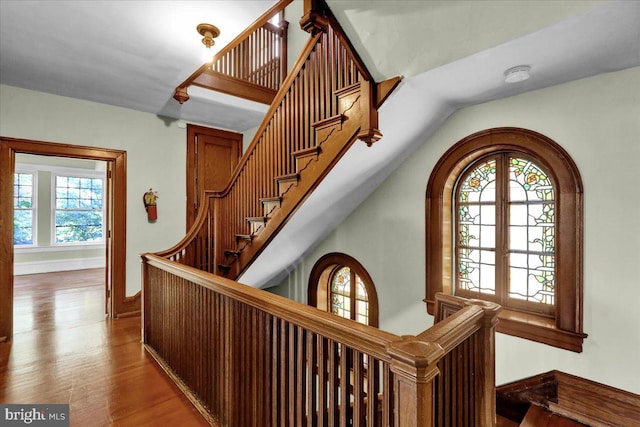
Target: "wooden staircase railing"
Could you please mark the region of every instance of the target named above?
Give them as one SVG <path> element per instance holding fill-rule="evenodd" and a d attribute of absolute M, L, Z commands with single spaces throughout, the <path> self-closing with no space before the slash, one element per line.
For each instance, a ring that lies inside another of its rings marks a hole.
<path fill-rule="evenodd" d="M 259 254 L 357 138 L 371 144 L 381 136 L 377 128 L 377 102 L 396 85 L 386 84 L 378 87 L 349 42 L 340 26 L 323 3 L 312 2 L 308 6 L 313 13 L 306 15 L 302 24 L 311 34 L 301 55 L 279 91 L 256 134 L 225 189 L 219 192 L 205 192 L 194 226 L 180 243 L 170 249 L 156 254 L 173 261 L 232 278 L 238 277 Z"/>
<path fill-rule="evenodd" d="M 284 9 L 293 0 L 280 0 L 233 40 L 214 56 L 212 62 L 204 64 L 176 88 L 174 98 L 182 104 L 189 99 L 188 88 L 192 85 L 229 94 L 265 104 L 271 104 L 287 73 L 287 31 L 288 23 L 282 19 L 280 25 L 275 25 L 269 21 L 277 15 L 282 15 Z"/>
<path fill-rule="evenodd" d="M 418 336 L 397 336 L 209 273 L 152 255 L 143 255 L 143 340 L 146 348 L 169 374 L 212 425 L 243 427 L 287 425 L 304 426 L 491 426 L 495 425 L 495 406 L 490 407 L 485 392 L 494 388 L 493 366 L 486 366 L 494 359 L 494 332 L 499 306 L 451 297 L 442 298 L 443 305 L 448 307 L 449 315 Z M 435 422 L 439 413 L 466 413 L 459 421 Z M 451 393 L 433 383 L 435 379 L 453 390 L 467 390 Z"/>

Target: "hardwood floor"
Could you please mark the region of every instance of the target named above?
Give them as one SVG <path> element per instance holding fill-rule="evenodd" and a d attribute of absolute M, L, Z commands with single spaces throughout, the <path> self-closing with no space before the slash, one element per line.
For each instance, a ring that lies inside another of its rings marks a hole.
<path fill-rule="evenodd" d="M 0 344 L 0 403 L 70 403 L 70 426 L 207 426 L 206 422 L 140 344 L 140 317 L 134 317 L 112 320 L 104 319 L 104 269 L 20 276 L 16 276 L 14 283 L 14 342 Z"/>

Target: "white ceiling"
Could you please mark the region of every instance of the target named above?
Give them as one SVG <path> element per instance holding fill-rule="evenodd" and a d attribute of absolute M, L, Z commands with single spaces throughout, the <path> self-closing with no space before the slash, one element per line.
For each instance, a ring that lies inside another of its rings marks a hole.
<path fill-rule="evenodd" d="M 241 131 L 256 126 L 262 119 L 264 111 L 225 105 L 224 101 L 208 101 L 195 97 L 183 106 L 172 98 L 174 89 L 202 64 L 202 45 L 196 27 L 202 21 L 220 26 L 221 32 L 214 47 L 219 50 L 274 4 L 274 0 L 211 1 L 59 1 L 28 1 L 0 0 L 0 83 L 30 89 L 129 108 L 172 118 Z"/>
<path fill-rule="evenodd" d="M 83 0 L 0 0 L 0 83 L 45 92 L 124 107 L 191 122 L 239 131 L 256 127 L 260 122 L 267 107 L 254 103 L 232 103 L 209 91 L 209 96 L 192 91 L 192 99 L 182 106 L 172 98 L 174 89 L 201 65 L 201 38 L 194 28 L 201 22 L 213 23 L 221 29 L 215 48 L 224 46 L 273 4 L 276 0 L 145 1 Z M 477 1 L 327 0 L 376 79 L 380 80 L 397 75 L 412 76 L 518 37 L 595 6 L 599 1 Z M 306 38 L 297 25 L 302 11 L 301 0 L 297 0 L 287 9 L 292 41 Z M 294 50 L 289 56 L 295 59 L 298 53 Z"/>
<path fill-rule="evenodd" d="M 640 1 L 602 1 L 490 0 L 480 1 L 326 0 L 377 81 L 401 74 L 406 78 L 380 111 L 380 127 L 384 137 L 370 149 L 358 142 L 241 280 L 258 287 L 278 282 L 282 275 L 343 219 L 457 108 L 594 75 L 640 65 Z M 196 95 L 181 107 L 172 97 L 174 88 L 200 66 L 200 37 L 194 29 L 199 22 L 213 23 L 223 30 L 216 47 L 223 46 L 273 4 L 274 0 L 148 1 L 22 1 L 0 0 L 0 83 L 144 111 L 176 120 L 181 120 L 240 131 L 258 126 L 266 109 L 243 103 L 230 103 L 229 98 L 212 100 Z M 507 68 L 523 64 L 531 65 L 531 79 L 515 86 L 504 83 L 503 73 Z M 291 42 L 304 38 L 297 24 L 302 8 L 300 0 L 289 6 L 294 12 L 288 16 Z"/>

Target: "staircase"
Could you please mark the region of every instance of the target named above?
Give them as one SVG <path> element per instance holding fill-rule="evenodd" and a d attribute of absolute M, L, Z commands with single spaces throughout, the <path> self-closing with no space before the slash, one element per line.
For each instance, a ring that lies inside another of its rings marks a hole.
<path fill-rule="evenodd" d="M 378 107 L 398 83 L 399 79 L 376 84 L 324 1 L 305 1 L 305 12 L 300 26 L 311 34 L 298 60 L 278 91 L 262 123 L 225 189 L 217 192 L 206 191 L 200 199 L 202 203 L 192 228 L 181 242 L 172 248 L 156 254 L 163 258 L 233 279 L 237 278 L 248 268 L 357 139 L 370 146 L 382 136 L 377 128 Z"/>

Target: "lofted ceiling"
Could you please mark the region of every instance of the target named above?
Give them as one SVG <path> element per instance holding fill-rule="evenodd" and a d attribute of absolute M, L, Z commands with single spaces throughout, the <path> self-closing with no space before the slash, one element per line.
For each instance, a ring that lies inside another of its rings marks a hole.
<path fill-rule="evenodd" d="M 254 286 L 263 287 L 278 283 L 305 253 L 332 230 L 456 109 L 598 74 L 640 66 L 640 1 L 526 0 L 447 1 L 391 0 L 326 0 L 377 81 L 399 75 L 405 78 L 380 111 L 380 127 L 384 137 L 371 148 L 356 143 L 241 280 Z M 223 31 L 215 46 L 222 47 L 272 5 L 274 0 L 148 1 L 24 1 L 0 0 L 0 83 L 50 93 L 109 104 L 156 114 L 170 120 L 182 120 L 241 132 L 259 124 L 267 107 L 190 91 L 191 99 L 182 106 L 172 99 L 174 88 L 200 66 L 200 38 L 194 29 L 200 21 L 215 24 Z M 297 0 L 287 9 L 291 46 L 300 48 L 305 36 L 296 24 L 303 11 L 301 0 Z M 531 79 L 514 86 L 504 83 L 504 70 L 523 63 L 531 66 Z"/>

